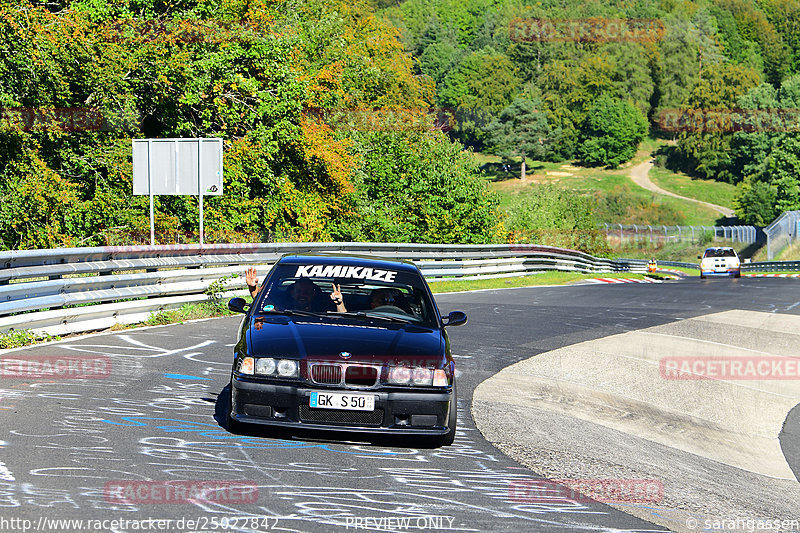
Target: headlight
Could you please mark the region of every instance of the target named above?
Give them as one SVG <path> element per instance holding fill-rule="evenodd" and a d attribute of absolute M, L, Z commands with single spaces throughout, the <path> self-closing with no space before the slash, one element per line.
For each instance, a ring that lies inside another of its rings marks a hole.
<path fill-rule="evenodd" d="M 388 382 L 392 384 L 398 384 L 402 385 L 410 383 L 411 378 L 411 369 L 406 367 L 395 367 L 390 370 Z"/>
<path fill-rule="evenodd" d="M 387 382 L 390 384 L 399 385 L 434 386 L 448 386 L 448 380 L 445 371 L 441 369 L 436 370 L 423 367 L 412 367 L 399 366 L 390 368 Z"/>
<path fill-rule="evenodd" d="M 415 368 L 412 372 L 411 378 L 415 386 L 416 385 L 426 385 L 430 386 L 432 384 L 433 376 L 433 370 L 425 368 Z"/>
<path fill-rule="evenodd" d="M 269 375 L 274 374 L 276 367 L 276 363 L 274 359 L 270 358 L 260 358 L 256 360 L 255 369 L 255 373 L 262 375 Z"/>
<path fill-rule="evenodd" d="M 277 367 L 278 375 L 282 377 L 296 377 L 298 374 L 298 366 L 296 361 L 292 360 L 283 359 L 278 362 Z"/>
<path fill-rule="evenodd" d="M 239 372 L 243 374 L 253 375 L 254 371 L 254 359 L 251 357 L 245 357 L 241 360 L 239 368 Z"/>
<path fill-rule="evenodd" d="M 239 373 L 250 375 L 291 378 L 299 376 L 299 366 L 296 360 L 283 359 L 277 360 L 273 358 L 261 358 L 245 357 L 240 364 L 239 369 Z"/>

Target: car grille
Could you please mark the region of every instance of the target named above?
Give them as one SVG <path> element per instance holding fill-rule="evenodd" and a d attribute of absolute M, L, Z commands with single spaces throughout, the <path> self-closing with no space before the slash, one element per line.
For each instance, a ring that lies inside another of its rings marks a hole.
<path fill-rule="evenodd" d="M 345 383 L 348 385 L 367 387 L 374 385 L 376 383 L 378 376 L 378 370 L 374 367 L 362 365 L 351 365 L 346 368 L 345 375 Z"/>
<path fill-rule="evenodd" d="M 331 424 L 353 425 L 376 426 L 380 426 L 383 421 L 384 409 L 376 409 L 370 412 L 360 411 L 333 410 L 325 409 L 313 409 L 305 405 L 300 405 L 300 420 L 306 422 L 319 422 Z"/>
<path fill-rule="evenodd" d="M 368 365 L 355 364 L 325 363 L 310 363 L 310 377 L 313 382 L 321 384 L 338 385 L 347 385 L 357 387 L 371 387 L 377 384 L 380 374 L 380 367 Z"/>
<path fill-rule="evenodd" d="M 333 365 L 327 364 L 326 365 L 319 364 L 311 366 L 311 378 L 313 382 L 324 384 L 338 384 L 341 382 L 342 370 L 341 366 L 337 364 Z"/>

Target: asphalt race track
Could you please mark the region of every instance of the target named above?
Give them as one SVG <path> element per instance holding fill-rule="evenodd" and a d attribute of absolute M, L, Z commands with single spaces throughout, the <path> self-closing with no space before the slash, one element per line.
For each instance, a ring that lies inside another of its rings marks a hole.
<path fill-rule="evenodd" d="M 663 528 L 587 498 L 513 498 L 513 487 L 528 486 L 542 478 L 508 458 L 481 437 L 469 415 L 473 388 L 505 367 L 540 353 L 580 342 L 731 309 L 800 314 L 800 280 L 755 278 L 702 280 L 691 278 L 662 284 L 627 284 L 529 288 L 440 295 L 436 298 L 443 314 L 456 309 L 468 312 L 469 324 L 449 331 L 458 368 L 459 429 L 454 446 L 429 450 L 412 441 L 383 440 L 357 443 L 348 435 L 286 435 L 257 430 L 248 435 L 231 435 L 224 426 L 232 348 L 239 317 L 97 335 L 2 354 L 3 358 L 98 356 L 110 362 L 110 371 L 93 379 L 49 380 L 0 376 L 0 419 L 4 428 L 0 449 L 0 531 L 131 531 L 357 531 L 659 531 Z M 248 488 L 175 499 L 155 492 L 136 493 L 136 502 L 119 500 L 120 491 L 152 488 L 144 482 L 205 481 L 219 488 L 227 480 Z M 780 443 L 794 474 L 800 473 L 800 410 L 796 407 L 788 417 Z M 83 524 L 56 522 L 83 519 Z M 150 519 L 170 522 L 135 522 Z"/>

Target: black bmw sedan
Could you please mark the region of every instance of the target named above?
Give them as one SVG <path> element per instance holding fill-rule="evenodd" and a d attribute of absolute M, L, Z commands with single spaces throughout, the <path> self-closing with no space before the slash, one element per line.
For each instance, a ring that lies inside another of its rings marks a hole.
<path fill-rule="evenodd" d="M 445 327 L 465 324 L 467 316 L 457 310 L 441 318 L 429 288 L 418 268 L 412 262 L 366 257 L 331 255 L 283 255 L 270 271 L 250 306 L 241 297 L 229 301 L 229 309 L 246 314 L 235 349 L 231 380 L 231 400 L 228 424 L 231 429 L 242 424 L 258 424 L 294 428 L 424 436 L 438 445 L 451 445 L 456 433 L 456 395 L 455 368 Z"/>

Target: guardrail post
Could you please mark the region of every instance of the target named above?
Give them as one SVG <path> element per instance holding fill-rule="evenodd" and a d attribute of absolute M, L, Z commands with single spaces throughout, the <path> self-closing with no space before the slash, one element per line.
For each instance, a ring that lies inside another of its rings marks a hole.
<path fill-rule="evenodd" d="M 619 225 L 620 239 L 620 244 L 622 244 L 623 236 L 623 228 L 622 224 L 617 224 Z"/>
<path fill-rule="evenodd" d="M 652 226 L 650 225 L 648 225 L 649 233 L 649 242 L 652 246 Z"/>
<path fill-rule="evenodd" d="M 677 227 L 678 235 L 678 241 L 679 243 L 682 239 L 682 236 L 681 227 L 679 226 L 675 226 Z"/>
<path fill-rule="evenodd" d="M 690 226 L 691 232 L 691 241 L 689 242 L 693 243 L 697 241 L 695 241 L 695 236 L 694 227 L 692 226 Z"/>

